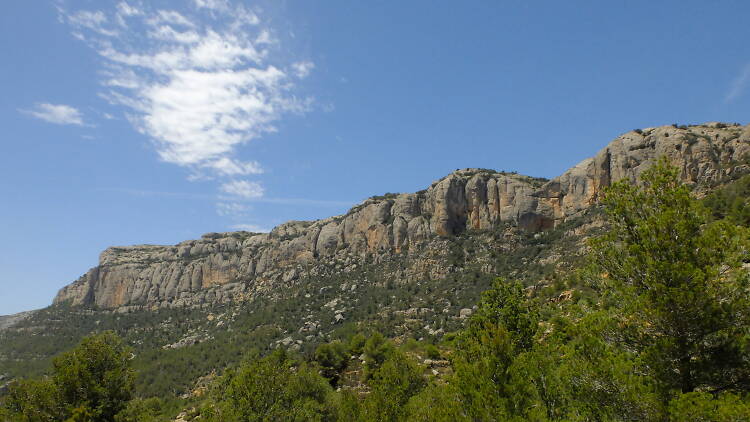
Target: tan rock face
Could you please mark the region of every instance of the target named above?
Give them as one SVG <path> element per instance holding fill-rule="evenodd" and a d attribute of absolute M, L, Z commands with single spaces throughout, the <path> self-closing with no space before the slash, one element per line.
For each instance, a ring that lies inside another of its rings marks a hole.
<path fill-rule="evenodd" d="M 585 160 L 545 185 L 537 194 L 541 198 L 537 213 L 548 217 L 552 216 L 557 221 L 575 215 L 595 202 L 602 189 L 614 181 L 625 179 L 637 182 L 641 173 L 652 165 L 658 158 L 663 156 L 680 169 L 682 180 L 688 183 L 706 185 L 719 182 L 726 177 L 747 171 L 746 157 L 750 156 L 750 135 L 747 127 L 725 125 L 714 123 L 686 128 L 677 128 L 672 126 L 644 129 L 640 133 L 633 131 L 618 137 L 592 158 Z"/>
<path fill-rule="evenodd" d="M 346 256 L 350 265 L 363 261 L 368 254 L 386 255 L 408 253 L 421 273 L 436 273 L 432 260 L 420 258 L 420 252 L 431 239 L 458 234 L 468 229 L 487 230 L 509 221 L 531 231 L 544 230 L 582 212 L 596 202 L 603 188 L 620 179 L 638 181 L 640 174 L 663 155 L 680 168 L 682 180 L 699 185 L 715 183 L 750 170 L 746 157 L 750 156 L 750 126 L 745 127 L 712 123 L 686 128 L 668 126 L 629 132 L 617 138 L 591 158 L 587 159 L 550 181 L 480 169 L 459 170 L 435 182 L 425 191 L 371 198 L 341 216 L 310 222 L 295 221 L 282 224 L 266 235 L 243 232 L 206 234 L 201 239 L 188 241 L 172 246 L 138 246 L 109 248 L 101 254 L 99 265 L 59 292 L 54 301 L 105 308 L 118 308 L 192 305 L 241 299 L 283 283 L 289 283 L 302 276 L 320 273 L 335 257 Z"/>

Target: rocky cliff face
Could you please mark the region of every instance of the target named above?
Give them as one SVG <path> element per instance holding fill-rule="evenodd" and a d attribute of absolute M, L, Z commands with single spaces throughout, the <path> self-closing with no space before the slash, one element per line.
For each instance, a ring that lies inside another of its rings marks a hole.
<path fill-rule="evenodd" d="M 101 254 L 99 265 L 59 292 L 54 302 L 121 310 L 173 306 L 195 305 L 244 299 L 287 283 L 332 271 L 346 271 L 370 259 L 376 260 L 399 254 L 411 257 L 414 268 L 439 276 L 445 275 L 440 263 L 427 258 L 427 250 L 440 246 L 435 240 L 457 234 L 468 229 L 488 230 L 510 222 L 530 231 L 544 230 L 580 213 L 595 203 L 602 189 L 617 180 L 628 179 L 637 182 L 640 174 L 663 155 L 681 169 L 681 178 L 700 189 L 750 171 L 747 159 L 750 154 L 750 127 L 710 123 L 703 125 L 684 127 L 665 126 L 629 132 L 614 140 L 597 154 L 550 181 L 520 175 L 481 169 L 459 170 L 435 182 L 426 190 L 409 194 L 392 194 L 368 199 L 344 215 L 311 222 L 288 221 L 265 234 L 243 232 L 213 233 L 172 246 L 138 246 L 109 248 Z"/>

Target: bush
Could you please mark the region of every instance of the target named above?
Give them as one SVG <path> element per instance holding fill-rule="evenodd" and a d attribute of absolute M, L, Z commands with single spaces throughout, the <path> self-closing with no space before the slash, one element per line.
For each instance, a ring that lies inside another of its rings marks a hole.
<path fill-rule="evenodd" d="M 134 373 L 130 366 L 131 352 L 112 331 L 84 338 L 77 347 L 55 359 L 51 376 L 36 380 L 19 381 L 12 384 L 3 405 L 7 414 L 11 416 L 11 420 L 46 421 L 80 420 L 111 421 L 126 407 L 133 396 L 134 384 Z"/>
<path fill-rule="evenodd" d="M 374 332 L 366 342 L 363 351 L 365 356 L 364 373 L 365 380 L 369 379 L 372 375 L 382 364 L 394 349 L 392 343 L 386 339 L 383 335 L 378 332 Z"/>
<path fill-rule="evenodd" d="M 727 393 L 715 396 L 709 393 L 700 393 L 694 392 L 680 395 L 671 401 L 669 405 L 670 420 L 685 422 L 733 422 L 746 421 L 750 412 L 750 403 L 747 399 L 743 400 L 739 396 L 729 393 Z"/>
<path fill-rule="evenodd" d="M 423 389 L 426 384 L 423 374 L 423 368 L 406 356 L 403 352 L 393 351 L 380 367 L 373 374 L 368 384 L 372 390 L 364 401 L 362 407 L 364 420 L 381 421 L 394 421 L 399 420 L 404 416 L 406 411 L 405 406 L 409 399 Z"/>
<path fill-rule="evenodd" d="M 320 366 L 324 377 L 328 379 L 332 386 L 335 386 L 339 380 L 341 371 L 346 368 L 349 360 L 349 353 L 346 347 L 339 341 L 335 341 L 331 343 L 321 344 L 316 350 L 314 354 L 314 359 Z"/>
<path fill-rule="evenodd" d="M 440 359 L 441 355 L 440 352 L 436 346 L 431 344 L 428 344 L 425 348 L 425 353 L 427 358 L 432 359 Z"/>
<path fill-rule="evenodd" d="M 364 346 L 366 342 L 367 338 L 361 333 L 356 333 L 351 339 L 349 343 L 349 349 L 352 355 L 361 355 L 363 352 Z"/>
<path fill-rule="evenodd" d="M 202 421 L 222 421 L 232 422 L 264 420 L 303 421 L 318 421 L 323 419 L 327 413 L 328 396 L 332 390 L 327 380 L 306 364 L 290 357 L 282 348 L 264 358 L 251 361 L 228 373 L 220 379 L 212 392 L 209 402 L 205 404 L 201 412 Z"/>

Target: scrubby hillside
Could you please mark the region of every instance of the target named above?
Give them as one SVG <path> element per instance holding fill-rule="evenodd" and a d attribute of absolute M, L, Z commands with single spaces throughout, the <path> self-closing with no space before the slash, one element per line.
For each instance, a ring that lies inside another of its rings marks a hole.
<path fill-rule="evenodd" d="M 272 293 L 293 284 L 305 283 L 306 279 L 353 271 L 369 262 L 377 264 L 404 257 L 405 267 L 389 275 L 394 281 L 417 281 L 426 277 L 443 279 L 452 271 L 440 254 L 445 249 L 444 240 L 469 231 L 493 231 L 509 225 L 531 232 L 545 231 L 580 215 L 595 203 L 602 189 L 618 179 L 634 180 L 660 156 L 665 156 L 680 169 L 680 179 L 704 190 L 749 171 L 744 159 L 750 152 L 750 129 L 739 126 L 713 123 L 686 127 L 669 126 L 632 131 L 615 139 L 593 157 L 583 161 L 551 181 L 482 169 L 459 170 L 431 184 L 426 190 L 409 194 L 389 194 L 369 199 L 343 215 L 317 221 L 284 223 L 267 234 L 240 232 L 206 234 L 199 240 L 186 241 L 174 246 L 147 245 L 109 248 L 100 255 L 100 264 L 58 294 L 54 302 L 121 311 L 222 303 L 250 299 L 261 293 Z M 511 240 L 505 249 L 514 247 Z"/>
<path fill-rule="evenodd" d="M 155 383 L 154 368 L 139 368 L 128 346 L 110 331 L 86 338 L 79 346 L 55 359 L 48 377 L 13 382 L 0 400 L 0 420 L 111 420 L 122 422 L 173 420 L 184 421 L 308 420 L 329 421 L 557 421 L 580 420 L 644 421 L 745 421 L 750 413 L 750 319 L 746 310 L 750 307 L 749 245 L 750 175 L 728 183 L 699 201 L 677 177 L 678 170 L 663 161 L 644 173 L 642 188 L 627 182 L 616 183 L 602 198 L 605 213 L 587 216 L 605 224 L 588 242 L 581 265 L 558 277 L 559 286 L 537 283 L 498 279 L 482 294 L 477 307 L 462 309 L 457 318 L 466 325 L 452 332 L 432 331 L 416 339 L 418 327 L 388 340 L 377 330 L 402 328 L 370 321 L 327 333 L 318 330 L 326 325 L 307 321 L 297 334 L 310 334 L 301 341 L 294 334 L 272 342 L 266 348 L 237 347 L 239 322 L 210 314 L 205 319 L 234 333 L 214 349 L 189 349 L 197 340 L 194 336 L 164 348 L 191 350 L 180 357 L 176 370 L 230 350 L 243 356 L 241 363 L 211 362 L 216 369 L 199 378 L 179 400 L 168 391 L 146 399 L 148 391 L 136 391 L 133 384 L 137 378 Z M 250 323 L 250 336 L 263 343 L 275 334 Z M 435 310 L 425 307 L 402 312 L 414 321 Z M 292 308 L 277 309 L 280 319 L 295 312 Z M 340 295 L 321 307 L 336 308 Z M 393 323 L 390 312 L 379 314 Z M 158 377 L 167 375 L 162 367 Z"/>
<path fill-rule="evenodd" d="M 349 339 L 356 333 L 378 331 L 404 345 L 411 339 L 437 344 L 447 334 L 461 329 L 476 311 L 479 298 L 498 276 L 521 281 L 540 302 L 553 304 L 577 299 L 588 291 L 571 281 L 570 274 L 585 256 L 586 239 L 600 232 L 604 222 L 598 202 L 603 189 L 621 178 L 640 184 L 640 174 L 663 156 L 677 167 L 679 179 L 689 185 L 696 197 L 710 196 L 718 213 L 744 215 L 742 183 L 736 181 L 749 171 L 750 127 L 715 123 L 685 127 L 669 126 L 632 131 L 615 139 L 601 151 L 551 181 L 482 169 L 459 170 L 435 182 L 428 189 L 412 194 L 389 194 L 367 200 L 344 215 L 318 221 L 285 223 L 267 234 L 241 232 L 214 234 L 173 246 L 112 247 L 101 254 L 100 265 L 60 291 L 52 307 L 0 322 L 0 386 L 12 379 L 43 373 L 49 366 L 51 357 L 74 346 L 85 334 L 112 329 L 134 349 L 137 393 L 141 395 L 192 400 L 206 378 L 238 362 L 252 349 L 263 355 L 279 347 L 311 356 L 318 345 L 340 339 Z M 728 183 L 732 188 L 710 194 Z"/>

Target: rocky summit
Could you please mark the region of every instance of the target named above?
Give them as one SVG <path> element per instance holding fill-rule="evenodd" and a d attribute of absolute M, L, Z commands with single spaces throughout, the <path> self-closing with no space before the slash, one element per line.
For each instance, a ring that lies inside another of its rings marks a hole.
<path fill-rule="evenodd" d="M 440 247 L 440 239 L 457 235 L 468 230 L 487 230 L 511 224 L 529 232 L 545 231 L 581 214 L 595 203 L 603 188 L 620 179 L 638 182 L 639 174 L 663 156 L 680 169 L 682 180 L 694 185 L 698 194 L 725 181 L 750 172 L 747 159 L 750 154 L 750 125 L 708 123 L 689 126 L 664 126 L 631 131 L 616 138 L 594 156 L 583 161 L 552 180 L 484 169 L 457 170 L 417 193 L 389 194 L 369 198 L 343 215 L 315 221 L 291 221 L 276 227 L 269 233 L 234 232 L 204 234 L 201 239 L 185 241 L 173 246 L 144 245 L 108 248 L 100 256 L 99 265 L 59 292 L 54 303 L 121 311 L 198 305 L 247 300 L 260 293 L 336 271 L 350 271 L 367 262 L 376 263 L 399 255 L 409 257 L 409 266 L 400 272 L 401 279 L 421 275 L 442 278 L 450 271 L 443 262 L 429 258 L 429 250 Z"/>

